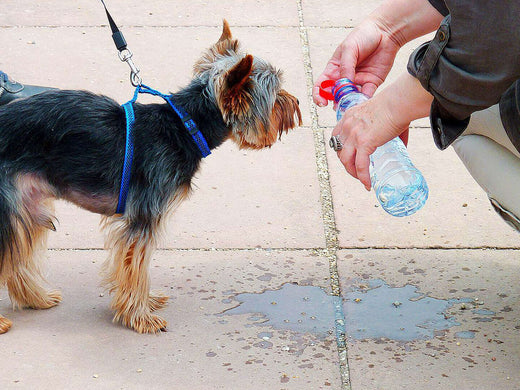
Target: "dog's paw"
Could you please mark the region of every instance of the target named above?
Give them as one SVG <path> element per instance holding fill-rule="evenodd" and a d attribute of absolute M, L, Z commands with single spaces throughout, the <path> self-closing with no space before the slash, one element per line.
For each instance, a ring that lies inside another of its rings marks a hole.
<path fill-rule="evenodd" d="M 47 309 L 55 306 L 59 304 L 62 300 L 61 291 L 54 290 L 49 292 L 44 296 L 40 297 L 32 302 L 28 304 L 28 307 L 34 309 Z"/>
<path fill-rule="evenodd" d="M 157 292 L 151 292 L 149 296 L 149 307 L 151 311 L 155 311 L 161 309 L 165 306 L 167 305 L 169 297 Z"/>
<path fill-rule="evenodd" d="M 161 331 L 165 330 L 167 323 L 165 320 L 158 316 L 154 315 L 148 315 L 134 319 L 133 324 L 130 326 L 139 333 L 157 333 Z"/>
<path fill-rule="evenodd" d="M 0 334 L 6 333 L 11 327 L 12 326 L 12 322 L 8 319 L 2 316 L 0 316 Z"/>

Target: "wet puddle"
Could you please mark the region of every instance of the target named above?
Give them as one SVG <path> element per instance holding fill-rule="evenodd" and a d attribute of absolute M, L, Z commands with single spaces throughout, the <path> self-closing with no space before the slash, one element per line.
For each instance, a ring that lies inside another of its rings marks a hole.
<path fill-rule="evenodd" d="M 233 299 L 241 303 L 239 305 L 224 312 L 224 315 L 253 314 L 248 319 L 252 325 L 270 326 L 278 330 L 288 330 L 300 333 L 310 333 L 320 337 L 326 337 L 334 331 L 334 313 L 333 298 L 320 288 L 313 286 L 303 286 L 287 283 L 278 290 L 267 290 L 260 294 L 246 293 L 236 295 Z"/>
<path fill-rule="evenodd" d="M 279 290 L 268 290 L 258 294 L 244 293 L 236 295 L 233 300 L 239 302 L 238 306 L 224 311 L 222 315 L 250 314 L 248 326 L 268 326 L 278 330 L 287 330 L 303 334 L 309 333 L 321 338 L 330 336 L 335 331 L 341 333 L 346 332 L 349 338 L 358 339 L 378 339 L 385 338 L 401 341 L 409 341 L 434 338 L 437 332 L 461 325 L 446 313 L 454 304 L 472 302 L 470 298 L 444 300 L 430 297 L 420 293 L 416 286 L 391 287 L 381 279 L 358 282 L 351 291 L 345 292 L 342 300 L 328 294 L 319 287 L 286 283 Z M 474 338 L 473 332 L 458 332 L 456 338 Z M 261 339 L 268 345 L 271 334 L 263 331 Z"/>
<path fill-rule="evenodd" d="M 348 336 L 357 339 L 373 339 L 386 338 L 401 341 L 410 341 L 424 339 L 430 339 L 435 337 L 435 332 L 446 330 L 452 327 L 460 325 L 454 318 L 448 316 L 447 312 L 454 304 L 472 302 L 470 298 L 444 300 L 430 297 L 421 294 L 416 286 L 408 285 L 401 287 L 391 287 L 382 280 L 376 279 L 357 284 L 359 287 L 345 294 L 344 305 L 344 312 L 346 319 L 346 329 Z"/>

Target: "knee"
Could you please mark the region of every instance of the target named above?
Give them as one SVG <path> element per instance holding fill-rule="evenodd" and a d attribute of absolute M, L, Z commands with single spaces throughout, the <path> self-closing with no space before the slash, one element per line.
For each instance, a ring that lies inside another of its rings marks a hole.
<path fill-rule="evenodd" d="M 496 199 L 489 197 L 490 202 L 493 208 L 504 221 L 510 226 L 514 229 L 520 232 L 520 218 L 500 204 Z"/>
<path fill-rule="evenodd" d="M 518 195 L 520 191 L 520 159 L 506 148 L 487 137 L 479 135 L 472 134 L 460 137 L 453 143 L 453 148 L 466 167 L 470 174 L 486 193 L 494 209 L 507 224 L 520 232 L 520 199 Z"/>

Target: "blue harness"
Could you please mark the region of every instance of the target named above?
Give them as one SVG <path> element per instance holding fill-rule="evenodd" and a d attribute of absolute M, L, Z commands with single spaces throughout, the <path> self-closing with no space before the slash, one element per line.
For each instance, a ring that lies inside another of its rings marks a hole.
<path fill-rule="evenodd" d="M 133 126 L 135 119 L 133 104 L 137 99 L 139 93 L 146 93 L 163 98 L 171 107 L 181 120 L 186 129 L 192 137 L 200 152 L 203 158 L 208 156 L 211 152 L 209 147 L 204 137 L 191 117 L 180 107 L 175 106 L 171 99 L 172 95 L 166 95 L 143 84 L 136 86 L 133 98 L 122 106 L 125 112 L 126 120 L 126 135 L 125 156 L 120 189 L 118 205 L 116 210 L 116 214 L 124 214 L 131 176 L 131 171 L 134 151 L 133 136 Z"/>

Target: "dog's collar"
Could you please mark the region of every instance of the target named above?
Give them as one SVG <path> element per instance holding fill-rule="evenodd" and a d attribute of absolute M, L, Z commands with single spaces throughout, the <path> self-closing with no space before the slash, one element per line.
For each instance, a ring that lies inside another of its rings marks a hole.
<path fill-rule="evenodd" d="M 171 99 L 172 95 L 166 95 L 143 84 L 137 86 L 133 98 L 122 106 L 125 112 L 126 122 L 126 133 L 125 156 L 118 202 L 116 214 L 123 214 L 125 210 L 127 197 L 129 189 L 134 148 L 133 139 L 133 126 L 135 119 L 133 104 L 137 99 L 139 93 L 146 93 L 162 97 L 170 106 L 178 116 L 186 129 L 192 137 L 200 152 L 203 158 L 208 156 L 211 152 L 209 147 L 203 135 L 192 118 L 180 107 L 175 105 Z"/>

